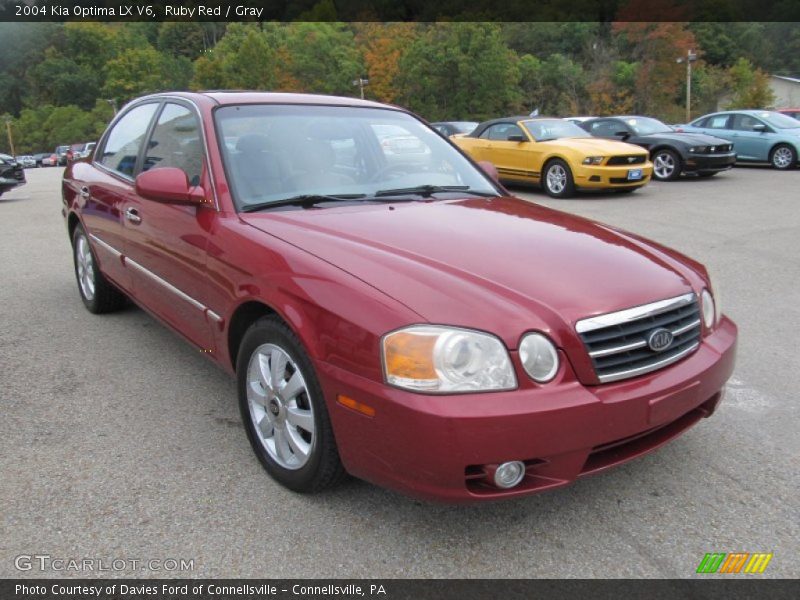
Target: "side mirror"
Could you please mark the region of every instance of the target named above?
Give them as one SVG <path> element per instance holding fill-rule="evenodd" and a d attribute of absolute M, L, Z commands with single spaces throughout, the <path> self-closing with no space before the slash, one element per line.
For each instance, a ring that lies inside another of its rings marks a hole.
<path fill-rule="evenodd" d="M 512 134 L 507 137 L 507 141 L 516 142 L 524 142 L 528 141 L 523 134 Z"/>
<path fill-rule="evenodd" d="M 488 161 L 479 161 L 477 164 L 492 180 L 499 183 L 499 174 L 494 164 Z"/>
<path fill-rule="evenodd" d="M 173 167 L 163 167 L 150 169 L 139 174 L 135 181 L 135 190 L 138 195 L 147 199 L 159 202 L 181 204 L 202 204 L 205 200 L 205 193 L 200 186 L 190 186 L 186 173 L 181 169 Z"/>
<path fill-rule="evenodd" d="M 757 124 L 752 127 L 752 131 L 756 132 L 763 133 L 767 131 L 767 129 L 766 125 L 762 124 Z"/>
<path fill-rule="evenodd" d="M 624 141 L 624 140 L 628 139 L 629 135 L 630 134 L 626 131 L 617 131 L 619 132 L 615 132 L 614 137 L 617 137 Z"/>

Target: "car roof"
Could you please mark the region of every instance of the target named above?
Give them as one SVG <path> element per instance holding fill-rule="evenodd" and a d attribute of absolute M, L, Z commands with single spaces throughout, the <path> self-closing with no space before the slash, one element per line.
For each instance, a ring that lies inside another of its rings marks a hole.
<path fill-rule="evenodd" d="M 522 121 L 551 120 L 555 119 L 560 120 L 558 117 L 542 116 L 519 115 L 517 116 L 512 116 L 497 118 L 479 123 L 478 126 L 466 137 L 478 137 L 488 128 L 493 125 L 512 122 L 515 123 Z"/>
<path fill-rule="evenodd" d="M 389 108 L 397 110 L 405 110 L 395 106 L 356 98 L 340 96 L 318 94 L 256 91 L 252 90 L 207 90 L 209 91 L 189 92 L 178 91 L 174 92 L 161 92 L 137 98 L 137 101 L 146 98 L 176 97 L 194 100 L 201 98 L 208 98 L 220 105 L 261 104 L 289 104 L 312 105 L 345 106 L 379 108 Z"/>

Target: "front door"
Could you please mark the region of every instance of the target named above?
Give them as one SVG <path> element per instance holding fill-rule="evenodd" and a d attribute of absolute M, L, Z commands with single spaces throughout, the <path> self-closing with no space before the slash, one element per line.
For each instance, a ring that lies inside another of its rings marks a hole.
<path fill-rule="evenodd" d="M 210 230 L 216 218 L 216 209 L 211 194 L 211 185 L 204 185 L 208 202 L 200 206 L 169 203 L 135 197 L 126 202 L 124 227 L 126 231 L 127 255 L 135 295 L 146 307 L 175 328 L 203 351 L 214 353 L 212 329 L 215 316 L 207 307 L 208 289 L 206 267 L 206 249 Z M 141 167 L 142 171 L 164 167 L 176 167 L 185 171 L 191 185 L 202 185 L 207 174 L 204 158 L 204 148 L 199 118 L 191 107 L 178 101 L 167 101 L 162 107 L 148 140 Z"/>

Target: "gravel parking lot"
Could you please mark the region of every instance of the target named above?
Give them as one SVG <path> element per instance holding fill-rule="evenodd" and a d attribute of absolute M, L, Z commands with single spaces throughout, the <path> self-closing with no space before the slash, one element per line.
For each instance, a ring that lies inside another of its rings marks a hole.
<path fill-rule="evenodd" d="M 472 507 L 450 507 L 420 503 L 353 479 L 332 492 L 312 497 L 292 494 L 269 479 L 251 451 L 239 419 L 234 382 L 188 345 L 136 307 L 100 318 L 87 313 L 78 296 L 61 209 L 59 168 L 27 170 L 28 184 L 0 198 L 0 576 L 89 576 L 97 573 L 17 571 L 16 556 L 42 554 L 63 558 L 194 559 L 193 572 L 123 570 L 100 575 L 240 577 L 692 577 L 705 552 L 774 552 L 764 577 L 798 577 L 800 460 L 798 425 L 800 282 L 800 171 L 778 172 L 762 167 L 742 167 L 710 179 L 651 184 L 633 195 L 602 194 L 555 202 L 536 190 L 518 190 L 525 198 L 637 232 L 696 257 L 711 268 L 721 288 L 723 309 L 740 325 L 739 362 L 726 399 L 717 414 L 654 454 L 568 488 L 517 501 Z"/>

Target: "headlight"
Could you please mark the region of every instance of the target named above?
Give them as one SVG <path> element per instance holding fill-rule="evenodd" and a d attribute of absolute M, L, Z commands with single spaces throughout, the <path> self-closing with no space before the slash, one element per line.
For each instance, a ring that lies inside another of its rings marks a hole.
<path fill-rule="evenodd" d="M 591 157 L 586 157 L 583 161 L 584 166 L 585 165 L 597 165 L 601 164 L 605 157 L 601 156 L 589 156 Z"/>
<path fill-rule="evenodd" d="M 688 150 L 692 153 L 698 153 L 703 154 L 708 152 L 708 147 L 704 146 L 699 146 L 701 147 L 692 147 Z"/>
<path fill-rule="evenodd" d="M 412 326 L 386 335 L 382 342 L 384 374 L 389 384 L 414 391 L 433 393 L 444 393 L 507 390 L 516 388 L 517 383 L 508 353 L 502 342 L 492 335 L 470 330 L 438 326 Z"/>
<path fill-rule="evenodd" d="M 715 281 L 707 270 L 709 288 L 704 289 L 701 294 L 701 300 L 704 323 L 707 329 L 712 329 L 718 325 L 722 316 L 719 288 Z"/>
<path fill-rule="evenodd" d="M 520 359 L 525 370 L 535 381 L 542 383 L 549 381 L 555 376 L 559 367 L 559 358 L 554 344 L 545 336 L 539 333 L 532 333 L 523 337 L 519 346 Z"/>

